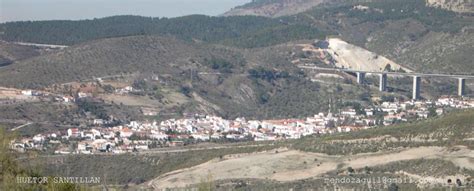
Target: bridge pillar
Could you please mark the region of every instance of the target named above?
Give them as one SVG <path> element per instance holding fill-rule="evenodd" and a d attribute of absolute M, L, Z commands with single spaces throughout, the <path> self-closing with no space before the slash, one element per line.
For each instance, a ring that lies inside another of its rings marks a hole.
<path fill-rule="evenodd" d="M 379 74 L 380 78 L 379 85 L 379 91 L 386 91 L 387 83 L 387 74 L 385 73 L 381 73 L 383 74 Z"/>
<path fill-rule="evenodd" d="M 365 78 L 365 74 L 367 73 L 361 72 L 356 72 L 357 78 L 357 83 L 360 84 L 364 84 Z"/>
<path fill-rule="evenodd" d="M 458 81 L 458 96 L 463 96 L 465 93 L 465 79 L 463 78 L 459 78 Z"/>
<path fill-rule="evenodd" d="M 413 76 L 413 90 L 412 99 L 415 100 L 419 99 L 420 97 L 420 93 L 421 77 L 419 76 Z"/>

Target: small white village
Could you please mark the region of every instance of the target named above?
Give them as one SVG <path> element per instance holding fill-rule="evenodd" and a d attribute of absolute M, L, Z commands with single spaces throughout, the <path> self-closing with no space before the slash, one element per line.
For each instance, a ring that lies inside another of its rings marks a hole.
<path fill-rule="evenodd" d="M 177 119 L 169 119 L 161 121 L 131 121 L 127 124 L 106 127 L 107 121 L 100 119 L 94 119 L 89 128 L 70 128 L 65 131 L 57 131 L 39 134 L 29 138 L 17 139 L 11 143 L 12 148 L 22 152 L 29 150 L 45 150 L 52 147 L 55 154 L 114 154 L 145 151 L 159 148 L 183 146 L 195 143 L 216 141 L 227 142 L 250 141 L 269 141 L 289 139 L 298 139 L 304 136 L 340 133 L 345 133 L 383 126 L 391 125 L 440 115 L 452 109 L 474 108 L 474 99 L 459 97 L 445 97 L 435 100 L 401 101 L 383 102 L 377 105 L 366 108 L 353 108 L 349 107 L 341 109 L 336 112 L 319 113 L 305 118 L 297 119 L 248 120 L 244 118 L 238 118 L 231 120 L 224 119 L 218 116 L 199 114 L 184 114 L 185 117 Z M 57 101 L 66 102 L 75 101 L 72 97 L 62 97 Z M 24 92 L 24 94 L 31 95 L 36 93 Z M 79 98 L 87 96 L 80 94 Z"/>

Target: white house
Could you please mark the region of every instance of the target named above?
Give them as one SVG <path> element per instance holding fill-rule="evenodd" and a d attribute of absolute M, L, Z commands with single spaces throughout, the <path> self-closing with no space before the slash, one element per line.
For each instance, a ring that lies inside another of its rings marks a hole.
<path fill-rule="evenodd" d="M 82 137 L 82 132 L 80 132 L 78 128 L 71 128 L 67 130 L 67 135 L 69 138 L 72 137 Z"/>
<path fill-rule="evenodd" d="M 32 96 L 33 95 L 32 90 L 24 90 L 20 92 L 23 93 L 21 94 L 28 96 Z"/>

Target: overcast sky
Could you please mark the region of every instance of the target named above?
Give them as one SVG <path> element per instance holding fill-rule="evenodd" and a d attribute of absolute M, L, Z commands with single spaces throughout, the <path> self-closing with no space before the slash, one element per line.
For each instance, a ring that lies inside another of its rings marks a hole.
<path fill-rule="evenodd" d="M 159 17 L 174 17 L 192 14 L 219 15 L 235 6 L 244 4 L 252 0 L 0 0 L 0 22 L 15 21 L 38 20 L 50 20 L 65 19 L 69 20 L 88 19 L 117 15 L 135 15 Z"/>

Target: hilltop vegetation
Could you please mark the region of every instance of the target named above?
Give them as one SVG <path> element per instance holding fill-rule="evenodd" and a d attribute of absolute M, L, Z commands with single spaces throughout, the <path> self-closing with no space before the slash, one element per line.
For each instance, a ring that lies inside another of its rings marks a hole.
<path fill-rule="evenodd" d="M 281 0 L 252 0 L 252 1 L 243 5 L 235 7 L 238 8 L 245 8 L 256 7 L 268 4 L 273 3 L 281 2 Z"/>
<path fill-rule="evenodd" d="M 200 15 L 192 15 L 175 18 L 156 18 L 133 16 L 117 16 L 91 20 L 71 21 L 51 21 L 15 22 L 0 24 L 0 32 L 4 33 L 0 35 L 0 39 L 10 41 L 19 41 L 50 44 L 71 45 L 92 40 L 115 37 L 143 35 L 172 35 L 178 38 L 188 41 L 202 41 L 214 43 L 220 43 L 242 47 L 261 47 L 299 39 L 321 38 L 327 33 L 318 29 L 319 28 L 305 25 L 291 25 L 279 22 L 278 20 L 261 17 L 250 16 L 228 17 L 212 17 Z"/>

